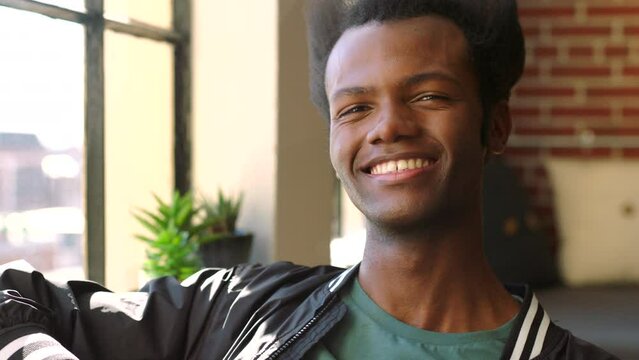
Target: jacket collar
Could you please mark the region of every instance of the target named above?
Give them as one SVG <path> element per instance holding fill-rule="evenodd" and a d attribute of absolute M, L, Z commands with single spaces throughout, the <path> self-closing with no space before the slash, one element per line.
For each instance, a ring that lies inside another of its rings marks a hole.
<path fill-rule="evenodd" d="M 514 285 L 505 287 L 511 294 L 523 298 L 523 302 L 520 311 L 515 320 L 515 324 L 502 354 L 501 360 L 525 360 L 532 359 L 540 355 L 544 347 L 551 323 L 550 318 L 539 302 L 537 298 L 528 286 L 520 285 Z"/>
<path fill-rule="evenodd" d="M 355 277 L 359 270 L 360 264 L 359 262 L 358 264 L 346 269 L 337 276 L 330 281 L 326 286 L 329 293 L 333 294 L 338 293 L 341 288 L 346 284 L 350 283 L 351 280 Z"/>
<path fill-rule="evenodd" d="M 523 299 L 520 311 L 516 317 L 513 329 L 502 353 L 501 360 L 527 360 L 532 359 L 541 354 L 551 323 L 549 316 L 540 304 L 537 298 L 527 285 L 505 285 L 506 289 L 514 296 Z M 357 275 L 360 264 L 358 263 L 342 272 L 325 285 L 329 293 L 333 294 L 337 293 Z"/>

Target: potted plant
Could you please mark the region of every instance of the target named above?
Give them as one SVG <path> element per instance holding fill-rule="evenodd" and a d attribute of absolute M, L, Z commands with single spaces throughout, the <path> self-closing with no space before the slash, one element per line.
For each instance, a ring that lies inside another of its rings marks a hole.
<path fill-rule="evenodd" d="M 169 203 L 162 201 L 158 196 L 154 194 L 157 206 L 154 211 L 140 209 L 133 215 L 148 231 L 151 236 L 136 235 L 137 238 L 145 242 L 148 246 L 146 252 L 147 258 L 143 268 L 148 276 L 156 277 L 169 275 L 181 280 L 198 271 L 202 266 L 201 260 L 197 253 L 200 243 L 207 241 L 210 236 L 202 230 L 210 226 L 210 223 L 194 223 L 200 210 L 194 203 L 193 197 L 190 192 L 182 194 L 176 191 Z"/>
<path fill-rule="evenodd" d="M 220 190 L 218 190 L 217 199 L 214 201 L 202 196 L 201 207 L 203 216 L 201 222 L 204 228 L 204 235 L 201 240 L 199 251 L 200 255 L 205 266 L 210 267 L 230 267 L 240 263 L 247 262 L 249 258 L 253 235 L 249 233 L 238 231 L 236 228 L 236 223 L 240 210 L 243 197 L 241 194 L 236 198 L 228 197 Z"/>

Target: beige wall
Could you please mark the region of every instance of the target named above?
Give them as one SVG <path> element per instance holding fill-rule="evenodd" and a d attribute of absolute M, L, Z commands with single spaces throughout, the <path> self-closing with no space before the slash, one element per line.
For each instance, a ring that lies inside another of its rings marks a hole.
<path fill-rule="evenodd" d="M 278 135 L 277 205 L 275 258 L 306 264 L 329 264 L 329 243 L 331 235 L 332 195 L 333 175 L 329 160 L 328 141 L 328 126 L 309 100 L 307 48 L 305 37 L 305 26 L 302 7 L 303 1 L 295 0 L 279 0 L 279 64 L 278 102 L 279 108 Z"/>
<path fill-rule="evenodd" d="M 245 200 L 239 223 L 240 227 L 254 232 L 256 236 L 252 261 L 289 260 L 305 264 L 328 263 L 331 213 L 331 172 L 328 164 L 327 133 L 321 119 L 308 100 L 306 49 L 301 1 L 291 0 L 249 0 L 245 1 L 195 0 L 194 5 L 194 95 L 193 172 L 195 188 L 206 194 L 213 194 L 219 186 L 230 192 L 244 192 Z"/>
<path fill-rule="evenodd" d="M 138 280 L 145 257 L 144 243 L 134 238 L 134 234 L 146 233 L 144 229 L 133 217 L 132 212 L 137 208 L 153 209 L 155 205 L 152 192 L 167 200 L 173 186 L 173 81 L 171 76 L 173 65 L 172 47 L 167 44 L 116 33 L 107 32 L 105 36 L 105 223 L 105 279 L 107 287 L 121 292 L 138 288 Z"/>

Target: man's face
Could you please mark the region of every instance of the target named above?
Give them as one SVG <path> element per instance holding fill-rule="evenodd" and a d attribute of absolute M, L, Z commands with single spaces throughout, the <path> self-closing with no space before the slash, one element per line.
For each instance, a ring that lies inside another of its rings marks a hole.
<path fill-rule="evenodd" d="M 330 154 L 332 163 L 352 201 L 372 222 L 393 227 L 418 226 L 453 218 L 460 212 L 477 210 L 484 156 L 481 140 L 482 111 L 477 82 L 469 56 L 467 42 L 461 30 L 451 21 L 434 16 L 381 23 L 371 23 L 347 30 L 336 44 L 328 60 L 326 75 L 326 88 L 331 113 Z"/>

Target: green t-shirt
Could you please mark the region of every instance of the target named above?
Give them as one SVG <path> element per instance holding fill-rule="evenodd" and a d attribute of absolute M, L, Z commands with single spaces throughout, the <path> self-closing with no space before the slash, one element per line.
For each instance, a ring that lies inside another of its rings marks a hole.
<path fill-rule="evenodd" d="M 348 306 L 348 311 L 343 320 L 338 323 L 335 328 L 307 353 L 305 359 L 313 360 L 382 359 L 436 359 L 440 360 L 487 359 L 499 359 L 514 323 L 514 318 L 497 329 L 465 333 L 441 333 L 423 330 L 406 324 L 396 319 L 375 304 L 362 289 L 359 283 L 356 279 L 350 289 L 345 289 L 341 295 L 343 302 Z"/>

